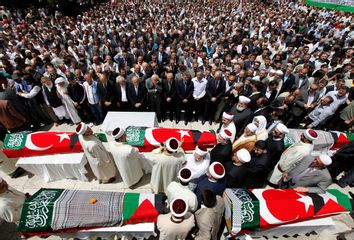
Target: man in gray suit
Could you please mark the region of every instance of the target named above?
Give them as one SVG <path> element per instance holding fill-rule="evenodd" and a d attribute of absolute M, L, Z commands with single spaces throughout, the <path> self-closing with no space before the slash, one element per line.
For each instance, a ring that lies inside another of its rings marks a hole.
<path fill-rule="evenodd" d="M 332 159 L 327 155 L 324 154 L 316 157 L 309 155 L 302 159 L 299 165 L 292 170 L 288 172 L 289 186 L 291 188 L 295 188 L 293 189 L 300 192 L 319 193 L 324 193 L 327 188 L 332 184 L 332 179 L 328 170 L 326 167 L 332 163 Z"/>
<path fill-rule="evenodd" d="M 299 70 L 299 73 L 295 74 L 295 86 L 301 90 L 307 90 L 309 86 L 309 82 L 307 74 L 308 70 L 305 68 L 301 68 L 303 69 Z"/>
<path fill-rule="evenodd" d="M 300 95 L 296 97 L 294 104 L 291 110 L 291 116 L 286 125 L 291 128 L 292 127 L 296 128 L 303 119 L 304 116 L 308 113 L 315 107 L 319 97 L 318 86 L 317 84 L 311 84 L 309 90 L 302 90 Z"/>

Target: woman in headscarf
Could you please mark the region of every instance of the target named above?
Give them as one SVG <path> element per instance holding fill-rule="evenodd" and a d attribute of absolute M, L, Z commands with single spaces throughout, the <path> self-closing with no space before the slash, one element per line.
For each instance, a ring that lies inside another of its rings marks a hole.
<path fill-rule="evenodd" d="M 253 123 L 257 126 L 257 129 L 255 133 L 256 135 L 257 140 L 266 140 L 268 137 L 268 133 L 266 129 L 267 123 L 267 121 L 265 117 L 263 116 L 255 116 L 252 122 Z"/>

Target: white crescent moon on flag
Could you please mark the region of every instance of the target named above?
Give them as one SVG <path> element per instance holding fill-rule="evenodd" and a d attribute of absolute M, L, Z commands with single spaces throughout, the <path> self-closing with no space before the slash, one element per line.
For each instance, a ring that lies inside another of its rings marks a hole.
<path fill-rule="evenodd" d="M 42 147 L 42 148 L 35 145 L 32 141 L 31 136 L 35 134 L 39 133 L 41 132 L 35 132 L 37 133 L 32 133 L 27 135 L 27 137 L 25 147 L 26 147 L 31 150 L 40 151 L 44 151 L 52 147 L 53 145 L 53 144 L 47 147 Z"/>
<path fill-rule="evenodd" d="M 154 146 L 159 146 L 161 145 L 160 142 L 159 142 L 153 137 L 153 133 L 152 132 L 157 128 L 146 128 L 145 133 L 145 138 L 147 141 L 149 143 Z"/>
<path fill-rule="evenodd" d="M 263 196 L 263 192 L 267 191 L 267 189 L 256 189 L 251 192 L 258 198 L 260 206 L 260 216 L 269 224 L 283 224 L 289 222 L 294 221 L 299 218 L 298 217 L 298 215 L 295 219 L 288 221 L 282 221 L 274 217 L 268 208 L 265 200 Z M 278 189 L 278 191 L 284 191 L 279 189 Z M 274 190 L 273 188 L 272 190 Z"/>

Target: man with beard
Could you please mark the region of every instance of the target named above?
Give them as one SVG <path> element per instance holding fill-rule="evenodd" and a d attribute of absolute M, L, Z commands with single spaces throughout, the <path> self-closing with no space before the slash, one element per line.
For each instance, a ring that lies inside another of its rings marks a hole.
<path fill-rule="evenodd" d="M 58 118 L 59 119 L 59 123 L 63 123 L 64 118 L 65 119 L 69 119 L 68 113 L 67 113 L 62 101 L 58 96 L 56 87 L 50 79 L 46 77 L 42 77 L 41 81 L 43 86 L 42 85 L 42 90 L 44 98 L 45 101 L 48 106 L 52 108 L 55 114 Z"/>
<path fill-rule="evenodd" d="M 267 140 L 266 139 L 267 146 L 267 150 L 269 157 L 270 161 L 270 169 L 273 169 L 278 162 L 280 158 L 282 153 L 283 153 L 285 148 L 284 139 L 285 134 L 289 134 L 289 129 L 283 124 L 282 123 L 278 123 L 273 129 L 272 127 L 271 133 Z"/>
<path fill-rule="evenodd" d="M 74 124 L 77 124 L 82 121 L 78 114 L 73 101 L 68 94 L 67 86 L 65 84 L 65 79 L 61 77 L 59 77 L 59 78 L 55 80 L 55 84 L 57 91 L 58 95 L 61 99 L 63 104 L 65 107 L 66 111 L 68 114 L 71 120 Z"/>
<path fill-rule="evenodd" d="M 248 169 L 246 164 L 252 159 L 248 150 L 241 148 L 243 149 L 241 149 L 234 153 L 231 159 L 233 161 L 228 161 L 225 165 L 226 172 L 227 176 L 227 186 L 231 188 L 239 188 L 245 186 L 245 182 L 247 178 L 248 173 Z"/>
<path fill-rule="evenodd" d="M 243 131 L 247 124 L 251 122 L 253 118 L 253 113 L 247 106 L 248 103 L 249 105 L 250 99 L 244 96 L 240 96 L 239 99 L 238 103 L 232 108 L 230 112 L 234 115 L 233 121 L 235 125 L 236 129 L 238 129 L 238 131 L 236 135 L 238 138 L 243 132 Z"/>
<path fill-rule="evenodd" d="M 200 177 L 206 173 L 208 168 L 210 164 L 210 155 L 207 150 L 208 149 L 204 146 L 197 146 L 193 154 L 187 154 L 186 157 L 186 163 L 184 167 L 189 168 L 192 174 L 191 182 L 196 179 Z"/>
<path fill-rule="evenodd" d="M 71 73 L 66 74 L 70 84 L 68 85 L 67 90 L 68 90 L 68 94 L 72 100 L 80 118 L 84 121 L 89 121 L 88 110 L 89 112 L 88 106 L 87 108 L 85 93 L 84 89 L 82 85 L 78 83 L 77 79 L 74 74 L 70 72 Z"/>
<path fill-rule="evenodd" d="M 235 139 L 237 129 L 236 131 L 236 128 L 234 122 L 232 121 L 234 117 L 235 116 L 231 114 L 233 113 L 228 112 L 224 112 L 222 115 L 222 121 L 220 124 L 219 128 L 217 129 L 217 133 L 219 133 L 227 129 L 232 133 L 232 136 L 230 140 L 233 143 Z"/>
<path fill-rule="evenodd" d="M 106 149 L 102 143 L 97 137 L 93 135 L 92 129 L 84 123 L 82 122 L 76 126 L 76 134 L 78 134 L 80 143 L 84 151 L 85 155 L 94 174 L 100 183 L 110 183 L 115 180 L 116 170 L 111 156 Z"/>
<path fill-rule="evenodd" d="M 210 154 L 211 162 L 215 162 L 217 161 L 223 164 L 229 160 L 232 152 L 232 144 L 230 141 L 232 134 L 229 130 L 225 129 L 224 131 L 220 132 L 217 136 L 217 143 L 215 147 L 211 150 Z"/>
<path fill-rule="evenodd" d="M 260 140 L 255 143 L 253 152 L 251 154 L 251 159 L 248 165 L 247 186 L 252 188 L 263 187 L 265 181 L 270 169 L 270 159 L 267 150 L 267 145 L 266 141 L 262 140 Z"/>
<path fill-rule="evenodd" d="M 282 181 L 288 179 L 288 173 L 300 164 L 303 158 L 307 156 L 312 152 L 314 147 L 313 143 L 318 137 L 317 132 L 312 129 L 308 129 L 303 133 L 301 135 L 299 141 L 290 146 L 287 150 L 283 152 L 278 163 L 276 165 L 274 169 L 269 178 L 269 182 L 274 185 L 281 185 Z"/>

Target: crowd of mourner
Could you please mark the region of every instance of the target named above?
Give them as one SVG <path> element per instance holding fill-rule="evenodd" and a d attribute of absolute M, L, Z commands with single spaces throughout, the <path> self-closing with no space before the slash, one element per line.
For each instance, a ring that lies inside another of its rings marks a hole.
<path fill-rule="evenodd" d="M 277 188 L 292 188 L 299 192 L 322 193 L 334 182 L 343 188 L 354 183 L 354 144 L 350 143 L 332 155 L 324 154 L 313 156 L 314 142 L 320 137 L 319 130 L 351 132 L 354 121 L 354 78 L 353 58 L 354 27 L 352 14 L 307 6 L 298 1 L 284 1 L 280 4 L 270 4 L 266 1 L 241 1 L 218 0 L 202 1 L 115 1 L 98 4 L 73 18 L 59 12 L 50 13 L 48 9 L 11 10 L 0 7 L 0 127 L 9 133 L 27 130 L 37 131 L 46 125 L 75 124 L 79 139 L 94 174 L 101 183 L 114 182 L 117 170 L 125 185 L 131 187 L 138 183 L 145 173 L 151 172 L 151 186 L 154 193 L 165 192 L 170 212 L 159 216 L 157 223 L 161 239 L 204 239 L 217 239 L 224 210 L 222 195 L 226 188 L 261 188 L 266 186 Z M 111 155 L 94 135 L 89 123 L 100 125 L 109 111 L 155 112 L 158 122 L 171 121 L 188 123 L 199 121 L 204 125 L 218 123 L 217 144 L 211 149 L 198 145 L 193 154 L 185 154 L 178 139 L 170 138 L 159 148 L 151 152 L 142 154 L 135 148 L 125 143 L 126 132 L 118 126 L 111 135 L 116 140 L 109 143 Z M 299 141 L 285 149 L 284 138 L 290 129 L 304 129 Z M 20 214 L 11 210 L 12 205 L 3 210 L 0 200 L 0 218 L 17 223 Z M 8 191 L 7 182 L 1 180 L 0 197 Z M 17 169 L 9 173 L 13 178 L 22 173 Z"/>

